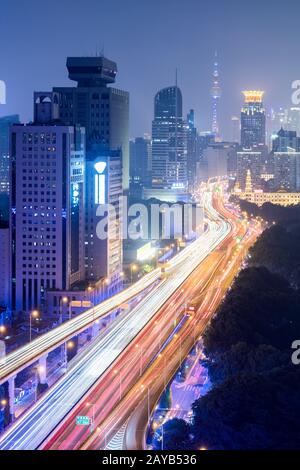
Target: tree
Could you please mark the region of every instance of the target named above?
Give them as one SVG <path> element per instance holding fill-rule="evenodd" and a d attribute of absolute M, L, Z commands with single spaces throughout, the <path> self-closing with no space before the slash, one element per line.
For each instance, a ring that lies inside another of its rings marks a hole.
<path fill-rule="evenodd" d="M 273 369 L 290 363 L 290 350 L 283 352 L 269 345 L 260 345 L 254 347 L 242 342 L 239 342 L 226 351 L 219 354 L 214 355 L 212 359 L 208 358 L 200 362 L 208 369 L 209 378 L 212 384 L 215 385 L 232 378 L 236 375 L 241 374 L 247 375 L 250 374 L 267 372 Z"/>
<path fill-rule="evenodd" d="M 184 450 L 191 449 L 192 445 L 190 434 L 190 427 L 188 423 L 182 419 L 174 418 L 165 423 L 162 428 L 161 426 L 156 434 L 154 445 L 155 449 L 161 450 L 163 446 L 163 450 Z"/>
<path fill-rule="evenodd" d="M 266 268 L 252 267 L 242 271 L 219 309 L 218 314 L 213 318 L 209 327 L 204 335 L 204 346 L 206 355 L 211 356 L 224 352 L 239 342 L 243 342 L 253 346 L 268 344 L 280 350 L 287 350 L 295 337 L 295 331 L 300 331 L 300 301 L 299 293 L 291 288 L 286 280 L 275 274 L 270 273 Z"/>
<path fill-rule="evenodd" d="M 205 396 L 195 402 L 193 406 L 194 419 L 191 430 L 194 436 L 194 445 L 198 446 L 204 443 L 210 449 L 295 449 L 300 448 L 300 403 L 299 399 L 300 383 L 300 375 L 295 365 L 272 370 L 269 374 L 239 375 L 215 387 Z"/>

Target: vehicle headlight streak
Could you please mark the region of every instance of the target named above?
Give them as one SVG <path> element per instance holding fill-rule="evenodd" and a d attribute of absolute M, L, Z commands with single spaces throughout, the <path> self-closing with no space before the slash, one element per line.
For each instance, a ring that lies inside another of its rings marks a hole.
<path fill-rule="evenodd" d="M 169 262 L 169 276 L 165 279 L 132 310 L 118 318 L 98 339 L 73 366 L 51 389 L 0 437 L 0 449 L 34 449 L 38 447 L 66 416 L 74 406 L 113 363 L 162 306 L 216 246 L 227 236 L 231 229 L 230 224 L 224 220 L 220 216 L 213 208 L 211 202 L 212 195 L 208 193 L 205 198 L 205 205 L 211 219 L 208 223 L 208 230 Z M 155 270 L 152 275 L 154 279 L 160 270 Z"/>

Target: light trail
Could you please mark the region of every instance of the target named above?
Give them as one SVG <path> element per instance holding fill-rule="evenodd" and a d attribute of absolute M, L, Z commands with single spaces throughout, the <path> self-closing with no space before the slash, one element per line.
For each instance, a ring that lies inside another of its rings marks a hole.
<path fill-rule="evenodd" d="M 169 275 L 131 311 L 116 320 L 110 327 L 75 365 L 30 409 L 0 437 L 0 449 L 34 449 L 38 447 L 82 398 L 93 385 L 111 366 L 116 359 L 142 330 L 156 313 L 197 267 L 216 247 L 227 236 L 231 229 L 231 225 L 221 218 L 212 207 L 210 193 L 205 198 L 206 207 L 215 221 L 209 221 L 209 230 L 169 262 Z M 85 313 L 83 321 L 88 323 L 100 316 L 99 309 L 103 308 L 103 304 L 99 305 L 98 314 L 93 313 L 93 309 Z M 73 328 L 72 322 L 80 319 L 75 319 L 62 326 Z M 104 303 L 114 301 L 110 299 Z M 74 330 L 70 335 L 74 336 Z"/>

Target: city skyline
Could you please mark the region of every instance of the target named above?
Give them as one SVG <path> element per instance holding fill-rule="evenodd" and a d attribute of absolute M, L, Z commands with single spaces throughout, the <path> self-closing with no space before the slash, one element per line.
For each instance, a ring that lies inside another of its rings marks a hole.
<path fill-rule="evenodd" d="M 118 63 L 118 86 L 131 93 L 130 136 L 134 137 L 150 131 L 154 96 L 159 89 L 175 84 L 175 70 L 178 69 L 178 85 L 183 92 L 184 114 L 191 108 L 195 109 L 196 125 L 199 130 L 209 130 L 211 126 L 211 71 L 213 66 L 215 49 L 217 52 L 223 92 L 220 102 L 220 120 L 221 134 L 226 139 L 230 138 L 230 117 L 237 114 L 243 101 L 241 91 L 245 89 L 264 89 L 266 109 L 291 106 L 291 83 L 298 78 L 297 63 L 289 58 L 296 57 L 298 36 L 296 21 L 299 5 L 293 0 L 288 1 L 290 8 L 282 11 L 280 17 L 276 13 L 276 1 L 271 10 L 268 5 L 253 1 L 250 8 L 238 1 L 226 2 L 226 7 L 219 0 L 212 6 L 189 0 L 179 14 L 178 3 L 168 1 L 163 4 L 131 1 L 131 14 L 123 21 L 124 15 L 128 8 L 119 1 L 112 2 L 103 9 L 104 3 L 91 0 L 85 6 L 73 5 L 68 1 L 59 6 L 61 14 L 54 16 L 55 30 L 54 36 L 51 20 L 47 24 L 41 19 L 37 1 L 31 0 L 27 7 L 27 13 L 35 23 L 35 28 L 28 30 L 21 14 L 4 1 L 1 17 L 6 21 L 1 25 L 0 40 L 7 45 L 2 54 L 2 69 L 0 79 L 5 81 L 7 86 L 7 104 L 0 106 L 0 116 L 20 112 L 21 120 L 26 122 L 32 119 L 31 97 L 35 89 L 48 89 L 52 86 L 71 86 L 65 75 L 65 57 L 72 55 L 93 55 L 102 53 Z M 251 29 L 253 12 L 259 11 L 255 18 L 255 33 L 250 42 L 246 39 Z M 75 34 L 66 34 L 71 28 L 71 23 L 78 24 L 80 19 L 82 23 Z M 52 40 L 44 41 L 42 47 L 37 39 L 47 37 Z M 29 74 L 19 74 L 20 69 L 32 72 Z M 234 31 L 234 34 L 225 35 L 225 30 Z M 275 73 L 280 63 L 281 74 Z M 26 37 L 26 50 L 22 41 Z M 164 22 L 170 15 L 172 21 Z M 11 56 L 16 57 L 14 61 L 9 60 Z M 6 40 L 13 36 L 14 41 Z"/>
<path fill-rule="evenodd" d="M 4 0 L 0 13 L 0 45 L 4 45 L 0 61 L 0 302 L 0 450 L 94 450 L 97 463 L 135 466 L 138 462 L 150 464 L 198 464 L 201 450 L 300 450 L 300 374 L 300 296 L 300 76 L 297 63 L 299 0 L 269 2 L 178 0 L 101 0 L 40 2 L 29 0 L 26 4 Z M 145 451 L 138 456 L 126 457 L 128 451 Z M 124 451 L 121 458 L 111 453 L 118 450 Z"/>

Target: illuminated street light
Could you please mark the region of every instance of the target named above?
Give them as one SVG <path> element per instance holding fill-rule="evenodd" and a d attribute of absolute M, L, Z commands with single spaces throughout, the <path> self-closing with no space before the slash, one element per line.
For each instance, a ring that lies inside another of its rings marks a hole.
<path fill-rule="evenodd" d="M 60 298 L 59 305 L 59 314 L 60 312 L 59 323 L 62 324 L 63 322 L 63 304 L 67 304 L 69 299 L 68 298 L 67 296 L 62 296 L 64 297 Z"/>
<path fill-rule="evenodd" d="M 39 317 L 39 313 L 38 310 L 34 310 L 30 313 L 29 317 L 30 323 L 30 343 L 32 340 L 32 318 L 36 318 L 35 319 Z"/>
<path fill-rule="evenodd" d="M 131 279 L 131 285 L 133 282 L 133 272 L 137 271 L 138 267 L 136 264 L 132 264 L 130 265 Z"/>
<path fill-rule="evenodd" d="M 0 328 L 0 333 L 4 335 L 6 332 L 6 327 L 3 325 L 1 325 Z"/>

